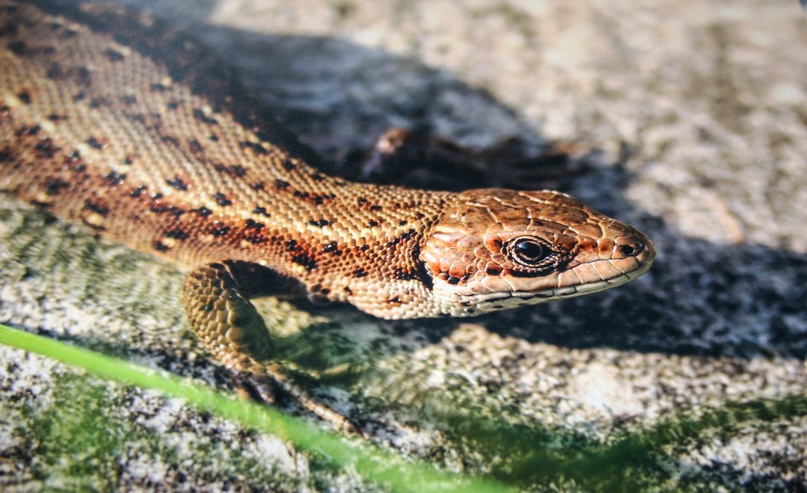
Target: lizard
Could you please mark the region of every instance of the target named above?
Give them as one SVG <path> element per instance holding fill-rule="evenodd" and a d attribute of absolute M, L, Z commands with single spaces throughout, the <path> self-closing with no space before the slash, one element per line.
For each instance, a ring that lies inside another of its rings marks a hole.
<path fill-rule="evenodd" d="M 312 412 L 346 430 L 357 429 L 349 420 L 316 401 L 287 377 L 281 365 L 275 362 L 272 334 L 249 299 L 278 294 L 305 295 L 314 301 L 346 302 L 373 316 L 388 319 L 463 317 L 597 292 L 633 280 L 649 269 L 655 256 L 654 244 L 639 230 L 600 213 L 564 193 L 550 190 L 522 191 L 490 188 L 455 192 L 433 191 L 353 182 L 322 173 L 319 157 L 276 121 L 242 86 L 227 66 L 191 38 L 144 13 L 118 6 L 84 3 L 69 5 L 53 1 L 17 2 L 0 2 L 0 190 L 32 203 L 59 218 L 171 262 L 189 272 L 182 294 L 187 320 L 203 345 L 227 368 L 278 384 Z"/>

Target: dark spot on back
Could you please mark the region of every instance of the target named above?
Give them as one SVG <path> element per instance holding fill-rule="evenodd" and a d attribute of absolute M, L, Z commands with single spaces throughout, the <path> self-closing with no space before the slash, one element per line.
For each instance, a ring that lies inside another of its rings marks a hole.
<path fill-rule="evenodd" d="M 259 143 L 255 143 L 247 141 L 241 141 L 239 144 L 242 149 L 250 149 L 258 155 L 265 155 L 269 152 Z"/>
<path fill-rule="evenodd" d="M 14 41 L 8 44 L 7 46 L 10 51 L 19 56 L 25 55 L 28 50 L 26 43 L 18 40 L 19 41 Z"/>
<path fill-rule="evenodd" d="M 362 268 L 357 268 L 351 273 L 353 277 L 360 278 L 362 278 L 368 276 L 368 274 L 366 270 Z"/>
<path fill-rule="evenodd" d="M 246 168 L 240 165 L 231 165 L 217 164 L 213 166 L 219 173 L 236 178 L 241 178 L 245 176 L 247 172 Z"/>
<path fill-rule="evenodd" d="M 140 113 L 125 113 L 126 117 L 130 119 L 132 121 L 137 123 L 144 124 L 146 123 L 146 119 L 144 114 Z"/>
<path fill-rule="evenodd" d="M 56 79 L 60 78 L 63 74 L 63 69 L 61 65 L 57 62 L 52 62 L 49 66 L 46 72 L 46 77 L 50 79 Z"/>
<path fill-rule="evenodd" d="M 165 236 L 168 238 L 171 238 L 179 240 L 184 240 L 189 237 L 188 233 L 183 230 L 179 228 L 175 228 L 166 232 Z"/>
<path fill-rule="evenodd" d="M 18 34 L 18 28 L 16 24 L 10 22 L 0 27 L 0 37 L 11 36 Z M 4 9 L 8 12 L 13 12 L 16 10 L 15 6 L 9 6 Z"/>
<path fill-rule="evenodd" d="M 213 198 L 217 204 L 223 207 L 230 206 L 233 202 L 224 194 L 220 192 L 218 192 L 213 195 Z"/>
<path fill-rule="evenodd" d="M 227 226 L 220 226 L 213 228 L 210 230 L 210 234 L 217 237 L 223 236 L 229 233 L 229 232 L 231 228 Z"/>
<path fill-rule="evenodd" d="M 176 206 L 168 205 L 154 205 L 150 207 L 150 211 L 157 214 L 166 214 L 177 217 L 182 216 L 185 212 L 185 211 Z"/>
<path fill-rule="evenodd" d="M 86 140 L 86 142 L 89 146 L 94 149 L 101 150 L 107 147 L 108 143 L 105 139 L 97 137 L 91 137 Z"/>
<path fill-rule="evenodd" d="M 121 104 L 122 103 L 128 106 L 135 104 L 137 101 L 137 97 L 134 95 L 124 95 L 120 97 Z"/>
<path fill-rule="evenodd" d="M 248 234 L 244 236 L 244 240 L 245 240 L 250 243 L 255 244 L 261 244 L 266 242 L 267 240 L 265 237 L 260 234 Z"/>
<path fill-rule="evenodd" d="M 86 200 L 85 203 L 84 208 L 105 217 L 109 214 L 109 208 L 101 203 L 92 201 L 93 200 Z"/>
<path fill-rule="evenodd" d="M 388 247 L 393 247 L 397 246 L 400 242 L 404 242 L 408 240 L 415 235 L 415 229 L 411 229 L 406 232 L 388 242 Z"/>
<path fill-rule="evenodd" d="M 70 187 L 69 183 L 57 178 L 46 180 L 46 194 L 52 196 L 60 194 L 62 190 Z"/>
<path fill-rule="evenodd" d="M 107 98 L 101 97 L 96 97 L 98 98 L 94 98 L 90 101 L 89 106 L 92 109 L 97 109 L 106 106 L 108 106 L 109 102 Z"/>
<path fill-rule="evenodd" d="M 265 207 L 263 207 L 257 206 L 253 211 L 254 214 L 257 214 L 262 215 L 266 217 L 271 217 L 271 216 L 267 211 Z"/>
<path fill-rule="evenodd" d="M 213 125 L 218 123 L 217 120 L 211 117 L 207 116 L 203 110 L 197 108 L 193 110 L 192 115 L 198 120 L 204 123 Z M 211 136 L 211 140 L 213 140 L 212 137 L 216 136 L 212 135 Z M 215 140 L 218 140 L 217 136 Z"/>
<path fill-rule="evenodd" d="M 172 179 L 166 180 L 166 183 L 173 188 L 179 191 L 186 191 L 189 189 L 189 185 L 183 180 L 178 176 L 176 176 Z"/>
<path fill-rule="evenodd" d="M 68 75 L 72 78 L 76 80 L 79 85 L 88 86 L 92 85 L 92 79 L 90 71 L 85 67 L 79 67 L 68 70 Z M 82 93 L 82 99 L 87 96 Z"/>
<path fill-rule="evenodd" d="M 279 190 L 287 190 L 290 185 L 290 183 L 283 180 L 277 179 L 274 184 L 275 188 Z"/>
<path fill-rule="evenodd" d="M 35 136 L 41 131 L 41 127 L 38 125 L 29 126 L 25 125 L 15 130 L 15 136 L 19 138 L 30 136 Z"/>
<path fill-rule="evenodd" d="M 126 174 L 121 174 L 113 171 L 104 177 L 104 178 L 108 185 L 113 186 L 117 185 L 123 182 L 126 178 Z"/>
<path fill-rule="evenodd" d="M 147 186 L 143 185 L 140 185 L 131 192 L 130 195 L 133 198 L 138 198 L 147 190 Z"/>
<path fill-rule="evenodd" d="M 311 271 L 316 268 L 317 264 L 315 259 L 307 255 L 301 253 L 293 256 L 291 260 L 292 262 L 302 266 L 306 268 L 306 270 Z"/>
<path fill-rule="evenodd" d="M 245 223 L 245 227 L 249 229 L 254 229 L 258 230 L 262 229 L 266 226 L 262 223 L 257 222 L 251 219 L 247 219 Z"/>
<path fill-rule="evenodd" d="M 308 225 L 319 227 L 321 228 L 330 224 L 330 221 L 323 219 L 319 219 L 321 220 L 314 220 L 308 221 Z"/>
<path fill-rule="evenodd" d="M 304 191 L 295 190 L 293 194 L 294 196 L 312 204 L 316 205 L 320 205 L 324 203 L 327 197 L 329 199 L 333 197 L 329 196 L 324 196 L 317 194 Z"/>
<path fill-rule="evenodd" d="M 203 217 L 207 217 L 211 215 L 213 211 L 203 206 L 193 210 L 192 211 L 198 214 Z"/>
<path fill-rule="evenodd" d="M 193 154 L 199 154 L 203 153 L 204 149 L 200 142 L 196 139 L 190 139 L 188 142 L 189 148 Z"/>
<path fill-rule="evenodd" d="M 38 142 L 34 147 L 38 158 L 43 158 L 50 159 L 54 157 L 56 153 L 60 150 L 53 142 L 49 137 Z"/>
<path fill-rule="evenodd" d="M 27 90 L 23 90 L 18 93 L 17 96 L 24 104 L 30 104 L 32 101 L 32 97 L 31 92 Z"/>

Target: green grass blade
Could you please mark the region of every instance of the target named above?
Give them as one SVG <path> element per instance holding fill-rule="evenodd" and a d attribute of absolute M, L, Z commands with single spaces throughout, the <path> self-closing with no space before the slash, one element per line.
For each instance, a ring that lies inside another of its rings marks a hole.
<path fill-rule="evenodd" d="M 405 461 L 399 457 L 334 433 L 326 432 L 302 420 L 284 415 L 276 410 L 250 402 L 239 400 L 211 389 L 163 372 L 154 370 L 0 324 L 0 343 L 52 358 L 63 363 L 80 368 L 104 378 L 161 392 L 168 396 L 184 399 L 194 407 L 237 422 L 244 426 L 276 435 L 295 444 L 298 448 L 318 454 L 338 467 L 352 467 L 366 480 L 374 482 L 387 490 L 397 492 L 461 492 L 499 493 L 513 490 L 497 483 L 436 470 L 433 466 L 419 462 Z"/>

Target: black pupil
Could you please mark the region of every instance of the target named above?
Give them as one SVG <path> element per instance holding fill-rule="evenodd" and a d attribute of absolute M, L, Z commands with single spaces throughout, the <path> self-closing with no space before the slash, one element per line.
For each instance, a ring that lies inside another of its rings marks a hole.
<path fill-rule="evenodd" d="M 520 240 L 515 243 L 516 251 L 524 258 L 530 260 L 540 260 L 544 255 L 544 247 L 540 244 L 534 241 L 526 240 Z"/>

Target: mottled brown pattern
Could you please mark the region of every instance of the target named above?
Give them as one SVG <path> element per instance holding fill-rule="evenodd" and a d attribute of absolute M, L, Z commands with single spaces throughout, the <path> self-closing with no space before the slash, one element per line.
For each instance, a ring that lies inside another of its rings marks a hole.
<path fill-rule="evenodd" d="M 86 4 L 70 8 L 46 1 L 17 3 L 0 0 L 0 189 L 41 205 L 60 218 L 79 223 L 140 250 L 168 259 L 192 271 L 184 292 L 189 321 L 203 342 L 228 366 L 282 378 L 280 372 L 266 372 L 273 344 L 248 298 L 274 293 L 307 292 L 311 298 L 348 302 L 369 313 L 386 318 L 461 316 L 600 290 L 633 279 L 648 268 L 654 255 L 652 244 L 637 230 L 604 216 L 557 191 L 521 192 L 490 189 L 455 194 L 351 183 L 320 174 L 316 156 L 275 123 L 242 89 L 223 64 L 185 37 L 147 16 L 118 7 Z M 333 420 L 332 412 L 309 405 L 315 411 Z"/>

